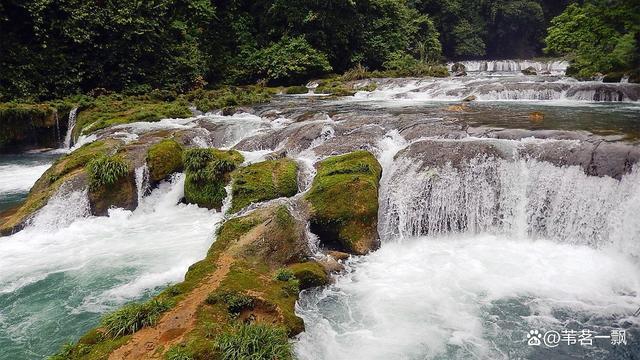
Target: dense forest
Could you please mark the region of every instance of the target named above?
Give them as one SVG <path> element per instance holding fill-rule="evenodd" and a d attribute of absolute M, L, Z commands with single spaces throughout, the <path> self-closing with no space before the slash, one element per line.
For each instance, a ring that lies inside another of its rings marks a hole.
<path fill-rule="evenodd" d="M 182 92 L 208 85 L 265 83 L 271 85 L 293 84 L 328 73 L 341 73 L 357 65 L 372 69 L 388 69 L 449 60 L 489 58 L 527 58 L 544 55 L 565 56 L 574 61 L 574 73 L 586 78 L 596 73 L 637 68 L 640 19 L 639 3 L 633 0 L 589 0 L 582 2 L 559 0 L 341 0 L 320 1 L 300 0 L 153 0 L 146 1 L 3 0 L 0 4 L 0 100 L 22 99 L 41 100 L 61 97 L 101 88 L 134 94 L 161 88 Z"/>

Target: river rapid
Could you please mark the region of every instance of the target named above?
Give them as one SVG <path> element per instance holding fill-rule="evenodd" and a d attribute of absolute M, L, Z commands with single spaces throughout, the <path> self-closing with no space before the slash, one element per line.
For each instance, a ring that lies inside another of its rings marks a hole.
<path fill-rule="evenodd" d="M 331 100 L 317 95 L 277 96 L 274 101 L 228 116 L 212 113 L 187 118 L 121 125 L 80 139 L 76 147 L 104 136 L 133 141 L 152 131 L 167 129 L 188 132 L 192 146 L 234 148 L 240 150 L 248 161 L 259 161 L 272 151 L 296 159 L 301 166 L 302 192 L 314 176 L 313 164 L 322 158 L 362 148 L 373 152 L 382 165 L 378 229 L 383 246 L 371 255 L 351 258 L 329 287 L 305 291 L 297 305 L 297 314 L 304 319 L 306 331 L 292 341 L 299 359 L 593 359 L 610 358 L 631 359 L 640 353 L 640 318 L 632 314 L 640 307 L 640 170 L 640 85 L 577 81 L 563 76 L 564 63 L 511 62 L 467 64 L 469 76 L 445 79 L 377 79 L 377 90 Z M 139 172 L 139 205 L 135 210 L 111 209 L 107 217 L 89 216 L 86 191 L 61 190 L 20 232 L 0 239 L 0 360 L 42 359 L 97 324 L 101 316 L 126 302 L 148 298 L 170 284 L 181 281 L 189 266 L 204 257 L 226 215 L 182 203 L 184 178 L 181 173 L 151 191 L 146 186 L 142 167 Z M 54 158 L 25 155 L 0 158 L 0 211 L 19 203 Z M 553 347 L 527 345 L 532 335 L 585 329 L 603 337 L 625 329 L 627 344 L 611 345 L 611 338 L 596 338 L 591 345 L 560 343 Z M 519 70 L 532 65 L 542 74 L 525 77 Z M 477 99 L 460 108 L 460 100 L 471 95 Z M 544 120 L 530 118 L 532 112 L 544 113 Z"/>

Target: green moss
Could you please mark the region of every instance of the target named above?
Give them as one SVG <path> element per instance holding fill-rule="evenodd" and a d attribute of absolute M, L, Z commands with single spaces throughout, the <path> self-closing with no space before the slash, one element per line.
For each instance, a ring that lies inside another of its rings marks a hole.
<path fill-rule="evenodd" d="M 212 149 L 189 149 L 183 153 L 183 161 L 186 175 L 185 184 L 185 198 L 187 202 L 211 209 L 222 207 L 222 202 L 226 196 L 225 185 L 229 180 L 229 174 L 238 165 L 243 161 L 242 155 L 234 150 L 224 151 Z"/>
<path fill-rule="evenodd" d="M 293 95 L 294 94 L 307 94 L 309 91 L 307 87 L 305 86 L 293 86 L 286 88 L 284 91 L 285 94 Z"/>
<path fill-rule="evenodd" d="M 311 203 L 313 210 L 313 215 L 311 220 L 312 230 L 316 232 L 324 242 L 350 252 L 361 254 L 366 253 L 377 239 L 377 234 L 376 230 L 378 205 L 378 187 L 382 169 L 373 155 L 365 151 L 357 151 L 349 154 L 328 158 L 317 165 L 318 171 L 311 188 L 305 198 Z"/>
<path fill-rule="evenodd" d="M 251 204 L 281 197 L 290 197 L 296 194 L 298 189 L 297 180 L 297 173 L 298 167 L 295 161 L 288 159 L 281 159 L 277 160 L 271 160 L 253 164 L 237 170 L 232 174 L 233 182 L 232 190 L 233 192 L 231 212 L 236 212 Z"/>
<path fill-rule="evenodd" d="M 74 140 L 81 134 L 87 134 L 113 125 L 144 121 L 150 122 L 160 120 L 164 118 L 183 118 L 193 116 L 186 101 L 182 100 L 166 102 L 145 96 L 133 96 L 111 95 L 97 98 L 91 103 L 81 109 L 77 116 L 76 126 L 73 131 Z"/>
<path fill-rule="evenodd" d="M 309 261 L 309 262 L 294 264 L 289 266 L 289 269 L 294 277 L 299 281 L 300 289 L 306 289 L 325 285 L 329 283 L 329 277 L 321 265 L 314 261 Z"/>
<path fill-rule="evenodd" d="M 212 90 L 198 90 L 188 93 L 186 98 L 195 105 L 197 109 L 204 112 L 208 112 L 213 110 L 229 108 L 266 102 L 270 100 L 272 95 L 276 93 L 276 89 L 259 86 L 253 86 L 239 87 L 227 86 Z"/>
<path fill-rule="evenodd" d="M 25 145 L 30 142 L 34 142 L 41 146 L 48 146 L 55 147 L 57 139 L 57 126 L 60 121 L 57 117 L 58 109 L 48 104 L 1 103 L 0 106 L 0 151 L 9 150 L 14 146 Z"/>
<path fill-rule="evenodd" d="M 181 171 L 183 167 L 182 155 L 183 151 L 181 146 L 175 140 L 167 139 L 153 145 L 148 149 L 146 161 L 149 168 L 149 177 L 152 182 L 158 182 L 163 180 L 173 173 Z"/>
<path fill-rule="evenodd" d="M 216 291 L 208 295 L 206 301 L 207 303 L 213 305 L 221 303 L 225 305 L 229 313 L 233 315 L 237 315 L 242 311 L 248 309 L 252 309 L 255 304 L 255 300 L 253 297 L 246 295 L 241 292 L 235 291 Z"/>

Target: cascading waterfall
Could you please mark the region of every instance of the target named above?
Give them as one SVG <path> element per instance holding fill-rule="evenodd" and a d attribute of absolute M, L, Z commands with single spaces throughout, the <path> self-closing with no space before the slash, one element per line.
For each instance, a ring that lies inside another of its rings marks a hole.
<path fill-rule="evenodd" d="M 567 61 L 559 60 L 545 62 L 526 60 L 491 60 L 489 61 L 483 60 L 481 61 L 463 61 L 459 63 L 464 64 L 466 71 L 475 72 L 518 72 L 531 67 L 538 71 L 546 71 L 559 74 L 564 74 L 569 64 Z M 449 63 L 448 66 L 450 70 L 454 63 Z"/>
<path fill-rule="evenodd" d="M 379 231 L 384 244 L 376 253 L 349 261 L 347 271 L 327 288 L 303 293 L 296 312 L 304 319 L 306 331 L 299 336 L 294 347 L 299 359 L 415 359 L 506 359 L 513 358 L 546 359 L 554 355 L 578 359 L 622 358 L 627 348 L 615 348 L 606 340 L 595 343 L 594 347 L 562 347 L 552 350 L 526 346 L 526 335 L 531 330 L 590 330 L 599 335 L 608 335 L 612 329 L 626 328 L 629 336 L 640 336 L 640 321 L 632 315 L 640 304 L 640 267 L 636 259 L 640 254 L 640 222 L 636 215 L 640 209 L 640 169 L 636 168 L 620 180 L 588 176 L 578 167 L 560 167 L 530 159 L 497 159 L 487 156 L 474 157 L 460 164 L 443 163 L 432 167 L 422 166 L 422 158 L 412 158 L 403 150 L 409 146 L 398 134 L 391 133 L 380 143 L 378 157 L 384 169 L 380 193 Z"/>
<path fill-rule="evenodd" d="M 72 109 L 69 113 L 68 120 L 67 130 L 64 141 L 64 148 L 66 149 L 70 149 L 73 144 L 73 140 L 72 135 L 74 128 L 76 124 L 78 108 L 77 107 Z"/>

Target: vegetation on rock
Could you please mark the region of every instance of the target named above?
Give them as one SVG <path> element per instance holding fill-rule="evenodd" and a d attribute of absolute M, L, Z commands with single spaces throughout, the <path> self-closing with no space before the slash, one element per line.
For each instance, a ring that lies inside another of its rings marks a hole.
<path fill-rule="evenodd" d="M 65 346 L 62 351 L 70 359 L 106 359 L 117 347 L 131 341 L 130 333 L 146 326 L 151 326 L 181 307 L 186 300 L 194 301 L 195 292 L 202 288 L 211 289 L 201 301 L 195 314 L 195 327 L 189 328 L 183 339 L 169 348 L 156 348 L 167 359 L 235 359 L 239 358 L 272 359 L 289 359 L 292 352 L 287 338 L 303 330 L 302 320 L 295 315 L 295 305 L 300 288 L 304 287 L 300 280 L 292 277 L 282 281 L 275 279 L 279 269 L 286 269 L 293 274 L 302 274 L 309 271 L 316 273 L 319 265 L 306 261 L 307 253 L 303 224 L 296 221 L 284 206 L 272 206 L 257 210 L 245 216 L 231 219 L 223 224 L 205 259 L 191 266 L 183 282 L 172 286 L 145 304 L 128 305 L 105 318 L 98 329 L 89 331 L 78 344 Z"/>
<path fill-rule="evenodd" d="M 148 150 L 146 160 L 149 171 L 149 178 L 151 182 L 156 183 L 166 179 L 169 175 L 182 170 L 183 166 L 182 158 L 183 154 L 182 146 L 174 140 L 170 139 L 165 139 L 151 146 Z"/>
<path fill-rule="evenodd" d="M 58 159 L 40 178 L 33 186 L 26 200 L 16 212 L 6 219 L 6 220 L 0 227 L 0 234 L 7 234 L 20 229 L 23 224 L 37 211 L 42 208 L 64 183 L 71 183 L 75 178 L 79 180 L 86 176 L 85 165 L 95 158 L 108 153 L 115 151 L 120 143 L 114 140 L 105 140 L 94 142 L 86 145 L 65 156 Z"/>
<path fill-rule="evenodd" d="M 328 158 L 317 164 L 318 171 L 311 188 L 306 197 L 313 209 L 313 214 L 311 220 L 312 231 L 317 234 L 325 245 L 352 253 L 363 254 L 377 247 L 378 237 L 377 230 L 378 188 L 382 170 L 380 165 L 373 155 L 366 151 L 357 151 L 352 153 Z"/>
<path fill-rule="evenodd" d="M 251 204 L 281 197 L 290 197 L 296 194 L 298 190 L 297 179 L 297 173 L 298 167 L 296 162 L 290 159 L 269 160 L 253 164 L 238 169 L 232 173 L 233 184 L 232 189 L 233 196 L 230 212 L 236 212 Z"/>
<path fill-rule="evenodd" d="M 133 96 L 112 95 L 98 97 L 87 105 L 83 107 L 77 116 L 77 121 L 73 133 L 74 139 L 83 134 L 87 135 L 92 132 L 114 125 L 143 121 L 151 122 L 160 120 L 164 118 L 182 118 L 191 116 L 192 114 L 188 107 L 188 103 L 183 100 L 166 101 L 148 96 Z"/>
<path fill-rule="evenodd" d="M 86 167 L 88 175 L 90 189 L 95 190 L 104 187 L 109 187 L 117 182 L 129 173 L 129 166 L 125 160 L 122 157 L 115 155 L 110 156 L 106 155 L 101 155 L 89 161 Z"/>
<path fill-rule="evenodd" d="M 243 160 L 242 154 L 234 150 L 224 151 L 213 149 L 199 148 L 186 150 L 183 155 L 183 161 L 186 175 L 185 184 L 185 198 L 187 202 L 211 209 L 222 207 L 222 202 L 226 196 L 226 192 L 224 188 L 230 179 L 229 173 L 235 169 Z"/>

